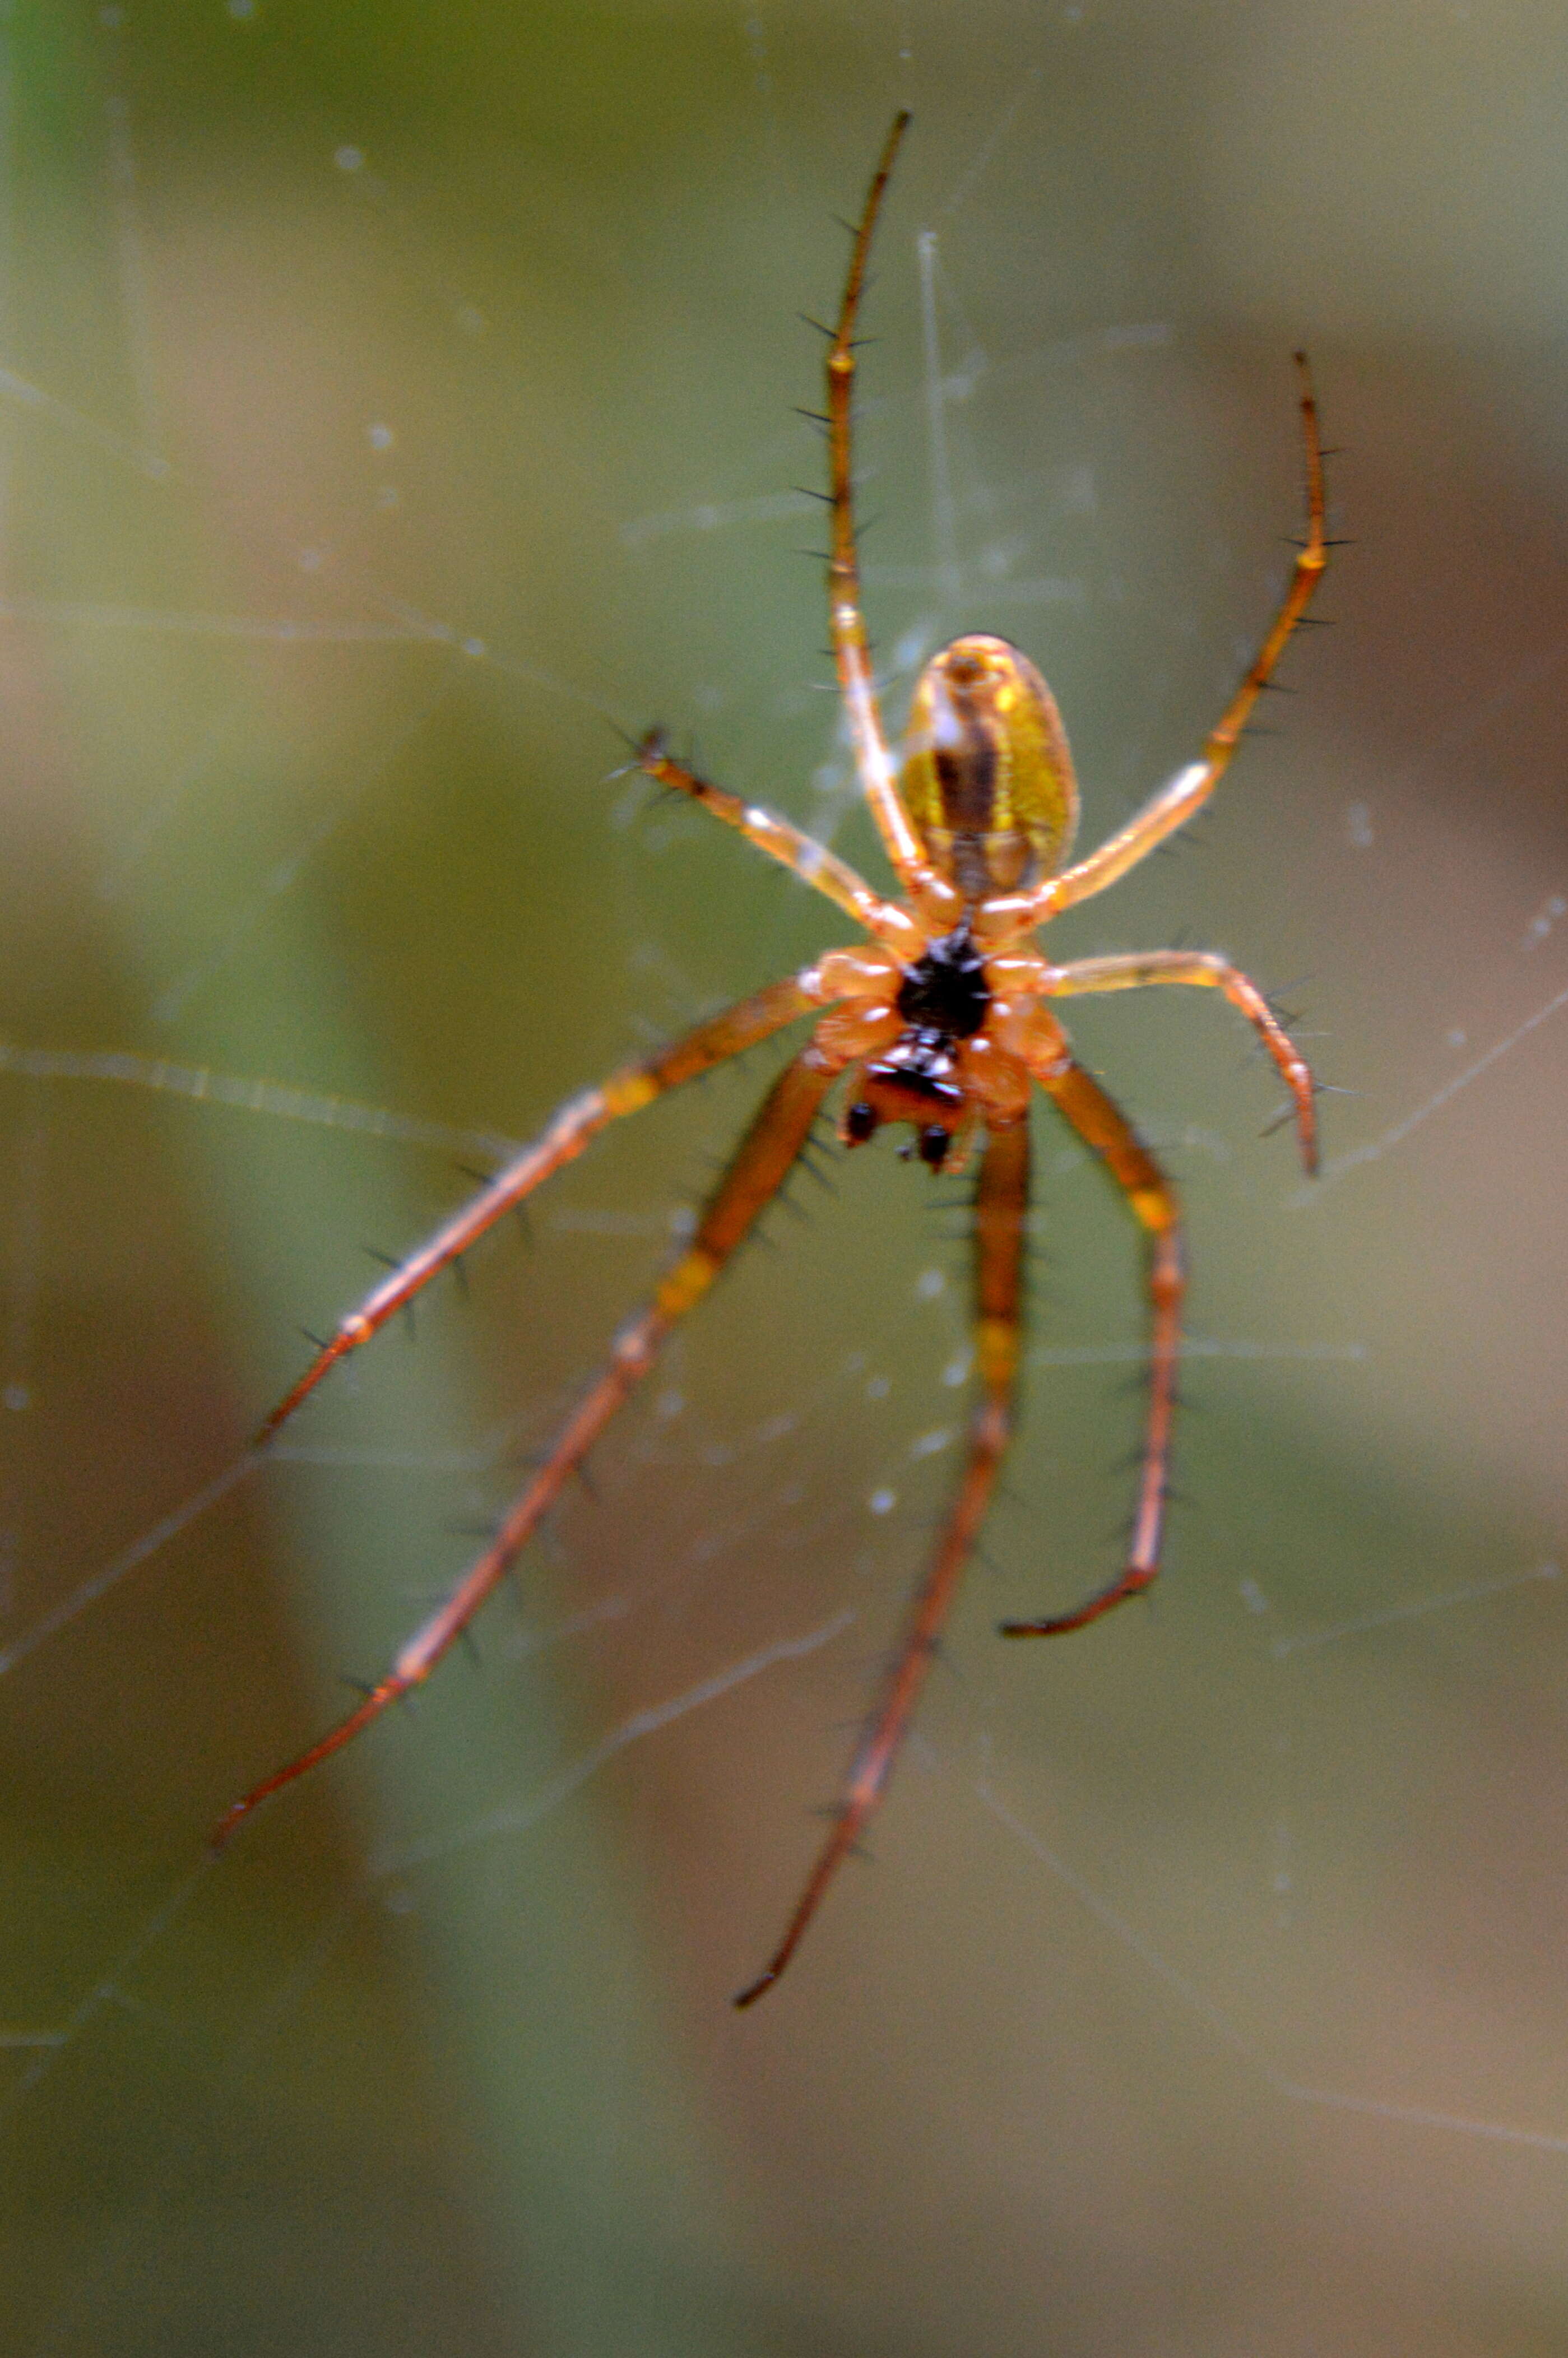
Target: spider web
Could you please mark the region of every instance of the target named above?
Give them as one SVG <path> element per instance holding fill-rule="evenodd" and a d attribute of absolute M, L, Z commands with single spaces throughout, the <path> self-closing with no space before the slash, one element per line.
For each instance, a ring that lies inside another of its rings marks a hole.
<path fill-rule="evenodd" d="M 1562 774 L 1561 29 L 1544 11 L 1281 4 L 417 14 L 89 8 L 4 22 L 5 917 L 0 945 L 0 1665 L 7 1755 L 8 2347 L 26 2352 L 1555 2349 L 1568 2088 L 1563 2050 L 1562 1166 L 1568 861 Z M 816 354 L 852 211 L 895 103 L 916 113 L 878 254 L 860 441 L 867 595 L 895 716 L 924 656 L 958 628 L 1015 636 L 1051 677 L 1099 838 L 1191 754 L 1279 593 L 1299 489 L 1288 359 L 1309 338 L 1333 440 L 1338 556 L 1323 610 L 1342 623 L 1291 652 L 1281 697 L 1176 855 L 1063 922 L 1071 953 L 1186 939 L 1224 949 L 1300 1010 L 1325 1098 L 1326 1171 L 1294 1175 L 1273 1091 L 1207 993 L 1074 1007 L 1084 1055 L 1165 1153 L 1187 1199 L 1194 1277 L 1169 1575 L 1145 1609 L 1059 1648 L 1000 1647 L 991 1626 L 1109 1574 L 1137 1443 L 1136 1253 L 1099 1174 L 1043 1115 L 1024 1423 L 978 1565 L 873 1841 L 766 2006 L 734 2018 L 787 1909 L 962 1446 L 968 1347 L 961 1189 L 873 1149 L 805 1184 L 668 1355 L 475 1636 L 416 1703 L 261 1816 L 217 1863 L 202 1839 L 225 1805 L 371 1677 L 458 1572 L 659 1265 L 775 1065 L 772 1050 L 609 1135 L 321 1394 L 263 1463 L 243 1439 L 333 1316 L 585 1078 L 843 936 L 793 881 L 621 778 L 617 730 L 659 719 L 705 764 L 875 870 L 817 652 Z"/>

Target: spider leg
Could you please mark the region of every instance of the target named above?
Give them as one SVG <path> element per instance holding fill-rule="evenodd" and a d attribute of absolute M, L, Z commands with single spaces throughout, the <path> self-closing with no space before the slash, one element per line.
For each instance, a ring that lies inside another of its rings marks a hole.
<path fill-rule="evenodd" d="M 1164 984 L 1184 984 L 1216 988 L 1253 1023 L 1290 1092 L 1293 1104 L 1302 1158 L 1309 1175 L 1317 1170 L 1314 1087 L 1310 1068 L 1297 1052 L 1263 996 L 1250 979 L 1217 954 L 1163 950 L 1090 957 L 1052 970 L 1044 995 L 1054 998 Z"/>
<path fill-rule="evenodd" d="M 705 1294 L 777 1191 L 800 1153 L 839 1065 L 808 1045 L 776 1079 L 711 1195 L 691 1242 L 672 1265 L 650 1301 L 620 1327 L 605 1367 L 561 1430 L 529 1484 L 508 1511 L 495 1538 L 443 1602 L 400 1650 L 392 1667 L 358 1706 L 319 1740 L 232 1804 L 212 1836 L 212 1848 L 221 1848 L 254 1806 L 345 1746 L 429 1674 L 495 1589 L 564 1487 L 656 1357 L 671 1329 Z"/>
<path fill-rule="evenodd" d="M 644 772 L 663 785 L 686 794 L 831 901 L 901 958 L 914 959 L 925 946 L 925 935 L 905 911 L 882 898 L 849 865 L 824 846 L 781 817 L 709 783 L 669 755 L 659 732 L 651 731 L 638 747 L 638 762 Z"/>
<path fill-rule="evenodd" d="M 732 2001 L 740 2008 L 751 2006 L 778 1979 L 795 1950 L 835 1875 L 881 1801 L 933 1659 L 957 1585 L 979 1531 L 1009 1438 L 1020 1341 L 1022 1248 L 1029 1192 L 1029 1138 L 1027 1120 L 989 1131 L 976 1192 L 976 1313 L 978 1361 L 984 1394 L 974 1417 L 963 1479 L 931 1568 L 914 1598 L 900 1650 L 871 1724 L 850 1766 L 829 1835 L 817 1858 L 785 1931 L 763 1973 Z"/>
<path fill-rule="evenodd" d="M 862 608 L 853 507 L 851 416 L 855 361 L 855 333 L 871 241 L 883 194 L 911 115 L 901 110 L 892 124 L 871 184 L 856 236 L 836 328 L 827 358 L 827 406 L 831 518 L 828 593 L 830 635 L 861 784 L 889 859 L 902 883 L 945 931 L 962 916 L 962 899 L 930 864 L 897 790 L 896 771 L 882 725 Z"/>
<path fill-rule="evenodd" d="M 1299 378 L 1305 468 L 1306 536 L 1298 552 L 1285 595 L 1249 668 L 1205 746 L 1202 758 L 1181 771 L 1119 829 L 1085 859 L 1026 892 L 992 902 L 987 918 L 1022 931 L 1111 885 L 1195 814 L 1208 799 L 1227 765 L 1258 697 L 1268 687 L 1282 652 L 1314 594 L 1328 562 L 1321 442 L 1314 395 L 1305 353 L 1294 354 Z"/>
<path fill-rule="evenodd" d="M 798 978 L 790 978 L 743 1000 L 653 1055 L 621 1067 L 600 1084 L 578 1094 L 559 1109 L 541 1135 L 350 1313 L 257 1432 L 257 1446 L 270 1439 L 337 1362 L 366 1341 L 433 1279 L 557 1170 L 581 1152 L 594 1134 L 615 1118 L 634 1112 L 662 1094 L 757 1044 L 819 1004 Z"/>
<path fill-rule="evenodd" d="M 1073 1611 L 1032 1621 L 1002 1623 L 1000 1631 L 1009 1637 L 1062 1634 L 1084 1627 L 1119 1603 L 1150 1586 L 1158 1574 L 1164 1516 L 1184 1281 L 1177 1200 L 1172 1184 L 1108 1095 L 1070 1055 L 1061 1054 L 1034 1063 L 1035 1077 L 1081 1138 L 1097 1153 L 1125 1194 L 1130 1208 L 1149 1235 L 1148 1283 L 1152 1313 L 1150 1397 L 1139 1488 L 1127 1563 L 1119 1576 Z"/>

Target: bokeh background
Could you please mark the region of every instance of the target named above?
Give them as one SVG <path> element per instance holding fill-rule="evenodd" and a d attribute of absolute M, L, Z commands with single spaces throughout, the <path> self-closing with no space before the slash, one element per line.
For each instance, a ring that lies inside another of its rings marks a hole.
<path fill-rule="evenodd" d="M 1061 2353 L 1183 2358 L 1560 2353 L 1568 2331 L 1568 1581 L 1560 1572 L 1568 1040 L 1568 27 L 1548 0 L 9 6 L 0 19 L 0 1811 L 5 2347 L 22 2353 Z M 876 1831 L 755 2012 L 730 1996 L 777 1937 L 956 1463 L 966 1375 L 963 1212 L 883 1142 L 778 1215 L 597 1455 L 578 1495 L 421 1700 L 202 1863 L 206 1831 L 341 1707 L 461 1565 L 634 1301 L 773 1069 L 768 1052 L 596 1147 L 262 1462 L 245 1452 L 306 1345 L 561 1096 L 844 935 L 820 905 L 697 814 L 650 805 L 613 733 L 663 720 L 715 773 L 875 865 L 829 694 L 816 568 L 817 348 L 852 213 L 898 104 L 914 108 L 868 319 L 861 440 L 869 597 L 895 718 L 915 666 L 959 629 L 1000 629 L 1057 690 L 1084 779 L 1090 837 L 1192 756 L 1277 596 L 1300 514 L 1290 351 L 1310 346 L 1344 547 L 1311 633 L 1195 838 L 1060 928 L 1065 950 L 1189 940 L 1227 949 L 1297 1010 L 1325 1081 L 1327 1178 L 1305 1191 L 1240 1024 L 1206 994 L 1084 1005 L 1086 1056 L 1166 1150 L 1189 1201 L 1195 1284 L 1168 1577 L 1138 1608 L 1060 1648 L 1001 1647 L 1001 1616 L 1064 1604 L 1109 1574 L 1139 1409 L 1136 1254 L 1123 1215 L 1044 1114 L 1028 1410 L 1007 1496 Z"/>

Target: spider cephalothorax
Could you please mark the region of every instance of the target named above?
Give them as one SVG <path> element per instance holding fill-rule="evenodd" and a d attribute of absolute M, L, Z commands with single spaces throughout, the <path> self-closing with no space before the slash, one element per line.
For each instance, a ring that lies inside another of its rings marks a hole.
<path fill-rule="evenodd" d="M 856 1146 L 888 1121 L 912 1122 L 921 1160 L 950 1173 L 979 1147 L 973 1198 L 977 1404 L 959 1487 L 816 1865 L 769 1965 L 735 2000 L 748 2006 L 776 1980 L 884 1790 L 1008 1446 L 1020 1352 L 1033 1092 L 1046 1097 L 1117 1184 L 1145 1239 L 1151 1337 L 1146 1434 L 1128 1552 L 1121 1573 L 1072 1611 L 1000 1625 L 1011 1637 L 1078 1629 L 1155 1579 L 1163 1524 L 1184 1283 L 1177 1195 L 1124 1114 L 1074 1054 L 1051 1003 L 1068 996 L 1173 984 L 1217 989 L 1250 1021 L 1291 1092 L 1308 1168 L 1315 1156 L 1312 1078 L 1258 988 L 1219 954 L 1157 949 L 1049 963 L 1032 937 L 1051 916 L 1113 883 L 1204 806 L 1326 564 L 1322 472 L 1312 388 L 1299 353 L 1309 527 L 1281 605 L 1250 669 L 1196 759 L 1092 853 L 1067 866 L 1078 806 L 1072 761 L 1054 698 L 1031 660 L 999 636 L 973 633 L 935 654 L 916 682 L 901 770 L 883 731 L 860 596 L 851 492 L 850 410 L 858 313 L 873 225 L 907 115 L 893 124 L 864 207 L 826 372 L 832 545 L 828 566 L 830 633 L 860 779 L 902 897 L 891 899 L 789 822 L 715 786 L 670 756 L 658 731 L 635 749 L 644 773 L 708 809 L 832 902 L 865 937 L 746 999 L 563 1104 L 537 1139 L 346 1316 L 262 1428 L 271 1436 L 339 1360 L 356 1349 L 609 1123 L 809 1016 L 812 1035 L 778 1076 L 653 1297 L 620 1328 L 609 1356 L 481 1554 L 347 1718 L 232 1807 L 220 1840 L 260 1801 L 345 1744 L 427 1677 L 503 1578 L 679 1322 L 701 1299 L 788 1178 L 835 1087 L 843 1088 L 840 1138 Z"/>
<path fill-rule="evenodd" d="M 917 1130 L 916 1152 L 930 1169 L 940 1170 L 947 1161 L 953 1139 L 965 1125 L 968 1100 L 957 1046 L 983 1031 L 993 1001 L 985 964 L 966 920 L 950 933 L 931 942 L 922 956 L 903 969 L 893 1006 L 904 1027 L 885 1052 L 865 1063 L 844 1115 L 840 1132 L 846 1145 L 864 1143 L 884 1121 L 911 1121 Z"/>
<path fill-rule="evenodd" d="M 895 1002 L 898 1012 L 911 1027 L 931 1030 L 948 1039 L 967 1039 L 980 1030 L 986 1022 L 992 996 L 981 955 L 966 920 L 951 933 L 931 942 L 923 955 L 904 969 Z"/>

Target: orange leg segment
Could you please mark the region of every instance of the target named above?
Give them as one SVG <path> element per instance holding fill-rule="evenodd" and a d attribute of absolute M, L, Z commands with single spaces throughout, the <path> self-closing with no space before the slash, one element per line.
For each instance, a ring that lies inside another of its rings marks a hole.
<path fill-rule="evenodd" d="M 257 1446 L 268 1441 L 338 1362 L 369 1339 L 444 1269 L 460 1260 L 476 1241 L 558 1169 L 580 1153 L 598 1130 L 618 1117 L 634 1112 L 662 1094 L 765 1039 L 818 1004 L 793 977 L 770 986 L 705 1022 L 665 1049 L 619 1069 L 600 1085 L 581 1092 L 560 1108 L 541 1136 L 342 1319 L 336 1332 L 258 1430 Z"/>
<path fill-rule="evenodd" d="M 1001 1634 L 1011 1637 L 1063 1634 L 1082 1628 L 1123 1600 L 1151 1586 L 1158 1573 L 1164 1518 L 1184 1283 L 1177 1199 L 1170 1183 L 1110 1097 L 1084 1068 L 1065 1055 L 1035 1065 L 1038 1081 L 1086 1143 L 1095 1151 L 1121 1188 L 1149 1238 L 1149 1288 L 1152 1312 L 1150 1398 L 1141 1477 L 1127 1563 L 1119 1577 L 1072 1612 L 1032 1621 L 1001 1623 Z"/>
<path fill-rule="evenodd" d="M 1202 758 L 1183 769 L 1117 832 L 1079 862 L 1024 892 L 992 900 L 986 910 L 991 940 L 1025 931 L 1062 910 L 1101 892 L 1129 871 L 1206 805 L 1227 766 L 1257 699 L 1269 686 L 1286 644 L 1306 612 L 1328 563 L 1322 449 L 1315 399 L 1305 353 L 1296 355 L 1305 469 L 1306 529 L 1284 597 L 1243 680 L 1205 744 Z"/>
<path fill-rule="evenodd" d="M 749 2006 L 774 1984 L 792 1957 L 834 1877 L 880 1802 L 929 1670 L 963 1570 L 977 1539 L 1008 1442 L 1019 1352 L 1022 1260 L 1029 1188 L 1029 1136 L 1026 1120 L 989 1133 L 977 1187 L 976 1212 L 978 1364 L 983 1390 L 972 1426 L 968 1458 L 958 1494 L 930 1570 L 914 1599 L 901 1648 L 870 1728 L 851 1765 L 830 1835 L 821 1850 L 782 1941 L 762 1974 L 734 1998 L 737 2007 Z"/>
<path fill-rule="evenodd" d="M 902 957 L 918 957 L 925 939 L 905 911 L 880 896 L 847 862 L 784 819 L 712 784 L 670 756 L 658 731 L 644 736 L 638 749 L 638 763 L 645 773 L 667 788 L 687 795 L 824 895 Z"/>
<path fill-rule="evenodd" d="M 874 683 L 870 644 L 863 615 L 853 510 L 851 423 L 857 326 L 872 236 L 885 189 L 911 117 L 903 111 L 894 119 L 872 178 L 858 230 L 841 305 L 827 356 L 826 394 L 832 527 L 828 575 L 829 633 L 861 783 L 890 861 L 904 888 L 944 930 L 962 915 L 962 899 L 931 865 L 897 791 L 895 764 L 889 750 Z"/>
<path fill-rule="evenodd" d="M 804 1145 L 838 1067 L 809 1046 L 779 1076 L 715 1189 L 690 1244 L 674 1262 L 649 1303 L 620 1328 L 607 1365 L 567 1422 L 529 1485 L 509 1510 L 494 1539 L 447 1598 L 400 1650 L 391 1669 L 353 1711 L 326 1736 L 232 1806 L 212 1837 L 213 1848 L 221 1847 L 257 1804 L 346 1745 L 429 1674 L 495 1589 L 563 1488 L 656 1357 L 672 1327 L 701 1299 L 778 1190 Z"/>
<path fill-rule="evenodd" d="M 1044 994 L 1053 998 L 1169 984 L 1217 988 L 1253 1024 L 1292 1095 L 1303 1162 L 1310 1175 L 1317 1170 L 1314 1086 L 1310 1068 L 1296 1050 L 1262 994 L 1248 977 L 1217 954 L 1161 950 L 1085 958 L 1052 971 Z"/>

